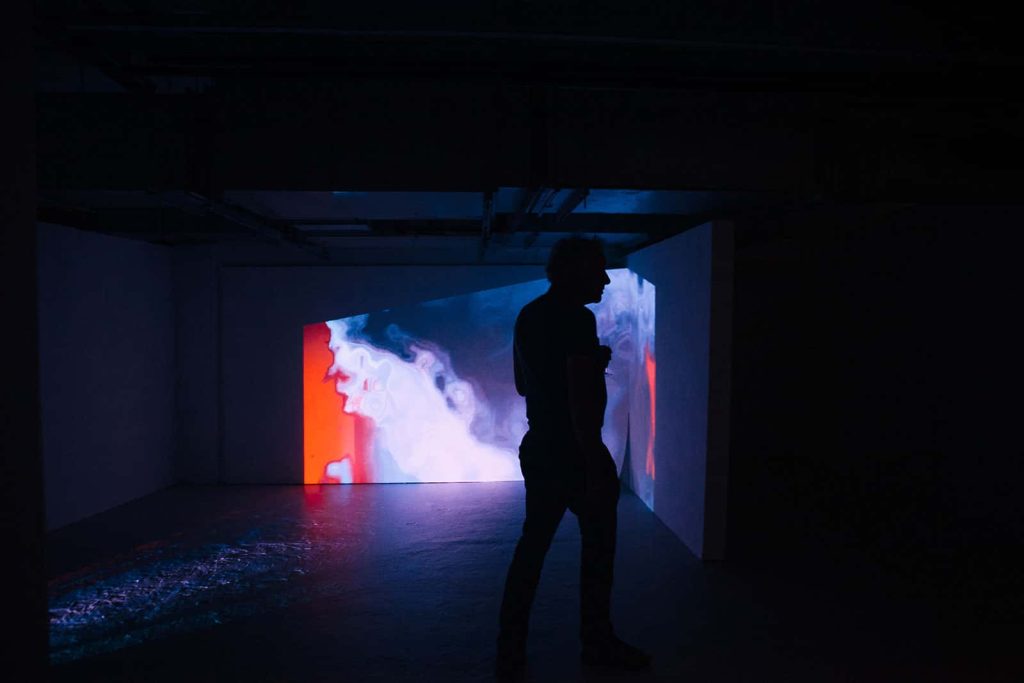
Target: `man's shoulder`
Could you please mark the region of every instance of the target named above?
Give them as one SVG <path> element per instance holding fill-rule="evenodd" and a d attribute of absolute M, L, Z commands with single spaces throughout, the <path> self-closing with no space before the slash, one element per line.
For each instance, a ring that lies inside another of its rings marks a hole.
<path fill-rule="evenodd" d="M 596 321 L 595 314 L 589 308 L 582 306 L 573 306 L 569 307 L 556 304 L 548 294 L 543 294 L 522 307 L 517 317 L 517 323 L 528 321 L 539 321 L 543 319 L 551 319 L 562 324 L 583 321 L 591 322 Z"/>
<path fill-rule="evenodd" d="M 515 335 L 517 339 L 543 338 L 548 340 L 559 339 L 569 340 L 589 338 L 594 335 L 596 328 L 596 317 L 591 310 L 583 306 L 573 307 L 560 306 L 543 296 L 525 305 L 518 315 L 515 326 Z"/>
<path fill-rule="evenodd" d="M 539 318 L 544 317 L 547 312 L 548 305 L 548 298 L 545 293 L 523 306 L 517 317 L 517 325 L 530 322 Z"/>

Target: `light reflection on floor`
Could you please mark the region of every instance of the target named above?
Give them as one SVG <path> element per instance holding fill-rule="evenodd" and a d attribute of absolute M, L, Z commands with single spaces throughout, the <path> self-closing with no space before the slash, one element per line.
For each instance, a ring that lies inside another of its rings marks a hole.
<path fill-rule="evenodd" d="M 234 545 L 213 544 L 190 548 L 169 544 L 50 582 L 50 624 L 51 662 L 58 663 L 114 650 L 163 635 L 219 624 L 224 620 L 257 612 L 272 606 L 283 606 L 300 595 L 292 580 L 306 573 L 305 566 L 315 552 L 325 552 L 323 546 L 316 549 L 309 540 L 292 542 L 240 542 Z"/>

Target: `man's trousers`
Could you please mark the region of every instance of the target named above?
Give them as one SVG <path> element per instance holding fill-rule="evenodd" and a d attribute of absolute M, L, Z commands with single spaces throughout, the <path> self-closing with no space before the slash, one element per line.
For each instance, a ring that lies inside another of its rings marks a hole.
<path fill-rule="evenodd" d="M 571 438 L 545 438 L 531 431 L 524 438 L 520 448 L 520 462 L 526 489 L 526 516 L 507 576 L 499 620 L 499 649 L 517 649 L 525 646 L 530 611 L 539 580 L 545 556 L 566 508 L 577 516 L 581 535 L 580 598 L 580 636 L 584 643 L 599 643 L 611 636 L 610 601 L 616 540 L 619 482 L 615 462 L 605 448 L 606 460 L 586 471 Z"/>

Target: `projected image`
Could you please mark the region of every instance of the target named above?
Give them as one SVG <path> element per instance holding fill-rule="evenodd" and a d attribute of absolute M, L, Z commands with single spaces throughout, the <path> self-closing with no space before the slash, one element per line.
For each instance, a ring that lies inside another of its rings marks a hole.
<path fill-rule="evenodd" d="M 304 327 L 304 482 L 309 483 L 362 483 L 521 480 L 517 455 L 519 443 L 527 428 L 524 399 L 515 392 L 512 368 L 512 340 L 515 317 L 524 305 L 547 290 L 548 282 L 541 280 L 311 324 Z M 637 470 L 653 480 L 654 286 L 624 268 L 609 271 L 610 282 L 601 303 L 590 306 L 597 318 L 599 339 L 614 350 L 607 378 L 609 398 L 603 437 L 621 467 L 628 447 L 631 454 L 631 475 L 635 484 Z"/>
<path fill-rule="evenodd" d="M 637 278 L 634 324 L 634 343 L 630 366 L 629 415 L 629 435 L 630 469 L 628 473 L 632 490 L 650 509 L 654 510 L 654 503 L 656 415 L 655 296 L 655 287 L 644 279 Z"/>

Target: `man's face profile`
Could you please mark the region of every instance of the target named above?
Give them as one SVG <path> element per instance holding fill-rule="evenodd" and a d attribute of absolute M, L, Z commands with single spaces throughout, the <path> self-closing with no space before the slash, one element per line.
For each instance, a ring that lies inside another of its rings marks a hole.
<path fill-rule="evenodd" d="M 610 280 L 605 270 L 607 264 L 603 254 L 594 254 L 581 259 L 578 270 L 577 279 L 579 290 L 585 303 L 597 303 L 601 301 L 605 285 L 609 284 Z"/>

